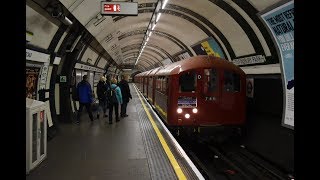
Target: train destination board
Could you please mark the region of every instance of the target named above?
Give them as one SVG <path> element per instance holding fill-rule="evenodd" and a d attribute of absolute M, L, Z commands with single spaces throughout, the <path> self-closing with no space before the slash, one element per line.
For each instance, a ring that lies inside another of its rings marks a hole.
<path fill-rule="evenodd" d="M 191 107 L 189 108 L 193 107 L 197 107 L 197 101 L 196 97 L 179 97 L 178 100 L 178 107 Z"/>

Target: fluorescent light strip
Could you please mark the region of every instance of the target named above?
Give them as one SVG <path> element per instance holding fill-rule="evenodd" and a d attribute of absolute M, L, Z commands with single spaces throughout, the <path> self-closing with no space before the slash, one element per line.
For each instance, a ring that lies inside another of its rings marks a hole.
<path fill-rule="evenodd" d="M 161 15 L 161 13 L 158 13 L 158 15 L 156 19 L 156 24 L 158 22 Z"/>
<path fill-rule="evenodd" d="M 164 9 L 168 1 L 169 0 L 165 0 L 162 6 L 162 9 Z"/>

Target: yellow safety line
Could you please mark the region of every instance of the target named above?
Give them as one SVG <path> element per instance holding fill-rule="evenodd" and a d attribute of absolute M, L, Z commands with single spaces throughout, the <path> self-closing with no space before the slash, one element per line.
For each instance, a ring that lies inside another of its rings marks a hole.
<path fill-rule="evenodd" d="M 160 141 L 160 142 L 168 157 L 170 162 L 174 169 L 176 174 L 178 177 L 178 179 L 183 180 L 187 179 L 183 172 L 182 171 L 173 154 L 172 153 L 165 140 L 158 128 L 154 120 L 147 109 L 146 106 L 142 100 L 139 93 L 136 88 L 137 93 L 145 111 L 156 133 Z"/>
<path fill-rule="evenodd" d="M 167 113 L 163 111 L 163 110 L 160 106 L 156 105 L 156 108 L 166 117 L 167 117 Z"/>

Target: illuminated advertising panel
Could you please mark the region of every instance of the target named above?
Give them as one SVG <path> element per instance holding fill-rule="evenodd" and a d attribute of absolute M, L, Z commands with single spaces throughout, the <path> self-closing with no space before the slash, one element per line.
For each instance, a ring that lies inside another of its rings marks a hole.
<path fill-rule="evenodd" d="M 289 128 L 294 129 L 294 1 L 282 1 L 280 6 L 280 4 L 275 7 L 272 7 L 260 13 L 260 17 L 269 31 L 272 36 L 277 48 L 278 52 L 279 59 L 281 66 L 282 77 L 285 97 L 284 96 L 284 100 L 283 123 L 284 126 Z"/>

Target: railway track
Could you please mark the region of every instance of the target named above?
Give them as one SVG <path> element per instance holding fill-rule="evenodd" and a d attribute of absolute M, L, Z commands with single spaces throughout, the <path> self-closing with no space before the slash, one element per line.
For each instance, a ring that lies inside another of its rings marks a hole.
<path fill-rule="evenodd" d="M 183 136 L 176 137 L 180 144 L 185 150 L 191 159 L 196 163 L 198 167 L 201 171 L 206 179 L 211 180 L 293 180 L 294 178 L 273 165 L 247 150 L 244 146 L 237 145 L 234 143 L 214 144 L 203 141 L 199 138 L 190 138 Z"/>

